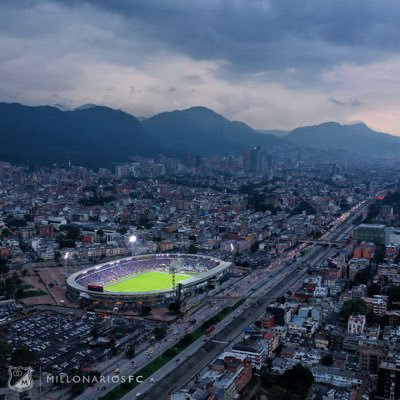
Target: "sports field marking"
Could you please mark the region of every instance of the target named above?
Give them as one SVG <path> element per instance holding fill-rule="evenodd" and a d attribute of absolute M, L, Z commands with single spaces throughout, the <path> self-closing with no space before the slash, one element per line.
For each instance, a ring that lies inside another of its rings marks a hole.
<path fill-rule="evenodd" d="M 157 290 L 170 289 L 172 288 L 172 276 L 169 272 L 155 271 L 149 271 L 128 278 L 117 283 L 106 285 L 104 286 L 104 290 L 110 292 L 149 292 Z M 188 274 L 176 273 L 175 278 L 175 282 L 178 283 L 193 276 Z"/>

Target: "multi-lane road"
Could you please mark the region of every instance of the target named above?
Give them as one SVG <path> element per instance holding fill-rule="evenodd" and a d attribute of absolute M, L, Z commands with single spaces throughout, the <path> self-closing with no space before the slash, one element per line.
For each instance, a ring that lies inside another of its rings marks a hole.
<path fill-rule="evenodd" d="M 240 307 L 218 324 L 215 335 L 219 340 L 218 333 L 230 328 L 236 317 L 246 315 L 245 321 L 235 328 L 230 330 L 230 334 L 224 338 L 214 351 L 206 353 L 202 362 L 196 358 L 196 364 L 185 374 L 186 366 L 182 365 L 182 376 L 189 375 L 189 378 L 194 376 L 214 357 L 225 348 L 224 342 L 230 343 L 238 338 L 246 327 L 259 318 L 265 310 L 265 306 L 269 304 L 275 298 L 284 294 L 294 285 L 302 280 L 307 273 L 309 266 L 313 266 L 334 253 L 335 249 L 330 246 L 314 246 L 306 255 L 289 264 L 285 263 L 277 265 L 263 284 L 257 284 L 257 290 L 243 288 L 242 296 L 248 299 Z M 177 379 L 172 379 L 171 385 L 164 385 L 161 381 L 180 368 L 173 359 L 145 382 L 123 397 L 123 400 L 133 399 L 138 397 L 147 399 L 160 398 L 166 397 L 170 390 L 177 386 Z M 369 205 L 369 201 L 364 201 L 336 220 L 330 230 L 324 235 L 324 239 L 333 240 L 338 239 L 350 232 L 352 228 L 352 223 Z M 190 346 L 179 356 L 181 361 L 193 355 L 197 355 L 202 346 L 206 343 L 202 337 Z M 256 307 L 248 311 L 249 307 Z M 294 255 L 299 254 L 295 251 Z"/>
<path fill-rule="evenodd" d="M 256 270 L 231 287 L 225 290 L 220 298 L 210 299 L 205 307 L 199 309 L 190 319 L 198 320 L 194 326 L 190 325 L 188 318 L 182 320 L 181 324 L 177 325 L 175 330 L 149 351 L 141 353 L 132 360 L 123 360 L 119 366 L 119 376 L 128 376 L 132 375 L 162 353 L 185 334 L 216 313 L 225 306 L 230 298 L 245 298 L 244 303 L 217 325 L 214 336 L 218 338 L 219 332 L 230 331 L 224 341 L 232 341 L 240 335 L 245 327 L 255 321 L 265 311 L 265 306 L 271 302 L 271 297 L 277 297 L 286 293 L 288 289 L 301 280 L 307 272 L 308 266 L 316 264 L 333 252 L 332 247 L 316 246 L 309 246 L 306 255 L 299 257 L 300 251 L 308 247 L 304 243 L 293 250 L 283 259 L 277 260 L 268 267 L 268 275 Z M 183 368 L 181 377 L 185 376 L 185 363 L 192 355 L 197 354 L 207 344 L 208 338 L 201 337 L 182 352 L 175 358 L 166 364 L 133 390 L 123 397 L 124 400 L 138 398 L 163 398 L 157 396 L 161 395 L 160 390 L 165 396 L 176 384 L 176 380 L 172 387 L 165 384 L 172 372 Z M 360 215 L 368 205 L 370 201 L 364 201 L 337 219 L 330 230 L 321 237 L 326 240 L 335 240 L 350 231 L 352 227 L 352 221 Z M 109 383 L 105 385 L 100 383 L 76 398 L 80 400 L 95 400 L 119 385 L 117 383 Z M 227 346 L 221 343 L 214 348 L 219 352 L 208 352 L 203 361 L 223 350 Z M 228 329 L 235 324 L 235 320 L 240 316 L 244 317 L 244 323 L 233 329 Z M 193 375 L 197 372 L 192 368 L 189 374 Z M 196 362 L 199 368 L 204 362 Z M 297 260 L 293 262 L 289 262 L 296 256 Z M 257 309 L 251 308 L 250 314 L 248 310 L 251 306 Z"/>

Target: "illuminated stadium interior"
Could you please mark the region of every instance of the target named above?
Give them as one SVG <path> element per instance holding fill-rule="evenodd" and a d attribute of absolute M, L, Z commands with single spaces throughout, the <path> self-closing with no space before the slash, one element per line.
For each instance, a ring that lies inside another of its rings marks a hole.
<path fill-rule="evenodd" d="M 130 257 L 98 265 L 75 273 L 68 277 L 67 282 L 69 297 L 76 301 L 80 298 L 115 301 L 117 300 L 129 302 L 133 302 L 142 298 L 157 298 L 157 300 L 174 297 L 179 289 L 179 295 L 189 295 L 197 288 L 212 284 L 217 280 L 227 276 L 231 263 L 207 256 L 183 254 L 154 254 Z"/>

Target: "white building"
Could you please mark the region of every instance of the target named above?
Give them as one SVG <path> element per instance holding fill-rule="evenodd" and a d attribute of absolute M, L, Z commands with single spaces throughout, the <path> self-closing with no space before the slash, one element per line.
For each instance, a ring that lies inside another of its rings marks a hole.
<path fill-rule="evenodd" d="M 248 356 L 252 363 L 253 367 L 259 370 L 264 366 L 267 360 L 267 349 L 258 342 L 248 342 L 250 343 L 242 342 L 238 342 L 232 347 L 231 352 L 240 354 Z"/>
<path fill-rule="evenodd" d="M 348 321 L 347 332 L 352 334 L 356 334 L 358 335 L 363 333 L 364 331 L 365 326 L 366 322 L 366 318 L 365 315 L 356 315 L 352 314 L 349 318 Z"/>
<path fill-rule="evenodd" d="M 317 286 L 314 291 L 313 294 L 314 297 L 319 298 L 324 298 L 328 296 L 328 288 L 324 286 Z"/>
<path fill-rule="evenodd" d="M 362 379 L 361 375 L 353 371 L 341 370 L 337 368 L 331 367 L 315 366 L 312 370 L 313 375 L 316 382 L 327 384 L 339 387 L 351 387 L 360 386 L 362 383 Z"/>

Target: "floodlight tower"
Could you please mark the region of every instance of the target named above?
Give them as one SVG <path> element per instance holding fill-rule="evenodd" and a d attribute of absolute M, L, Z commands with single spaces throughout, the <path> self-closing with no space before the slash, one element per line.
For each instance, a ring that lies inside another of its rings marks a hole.
<path fill-rule="evenodd" d="M 137 237 L 135 235 L 131 235 L 129 238 L 129 242 L 131 246 L 131 256 L 133 256 L 134 252 L 134 247 L 136 240 L 137 242 Z"/>
<path fill-rule="evenodd" d="M 175 290 L 176 286 L 176 270 L 178 270 L 174 267 L 170 267 L 169 270 L 169 272 L 172 276 L 172 290 Z"/>
<path fill-rule="evenodd" d="M 65 263 L 65 276 L 68 276 L 68 264 L 69 252 L 66 252 L 64 257 Z"/>

